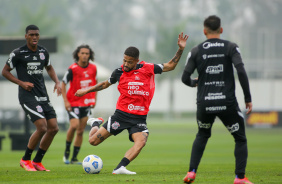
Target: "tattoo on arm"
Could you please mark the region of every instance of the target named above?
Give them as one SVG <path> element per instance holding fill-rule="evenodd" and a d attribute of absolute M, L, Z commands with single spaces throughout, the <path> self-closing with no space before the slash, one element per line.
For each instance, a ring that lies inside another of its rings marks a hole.
<path fill-rule="evenodd" d="M 178 63 L 183 52 L 183 50 L 178 49 L 177 53 L 176 54 L 172 59 L 172 62 L 177 63 Z"/>
<path fill-rule="evenodd" d="M 102 141 L 104 140 L 104 137 L 99 133 L 97 136 L 98 140 L 99 138 L 101 142 Z"/>

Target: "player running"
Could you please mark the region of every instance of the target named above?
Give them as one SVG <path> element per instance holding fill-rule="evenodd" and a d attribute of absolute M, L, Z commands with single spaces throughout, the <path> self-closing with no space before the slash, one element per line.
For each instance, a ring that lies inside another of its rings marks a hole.
<path fill-rule="evenodd" d="M 59 129 L 58 126 L 55 111 L 49 99 L 46 88 L 43 75 L 43 69 L 45 68 L 49 76 L 55 82 L 54 93 L 57 89 L 57 96 L 61 95 L 61 90 L 60 83 L 54 69 L 51 64 L 48 51 L 42 46 L 38 45 L 39 37 L 39 28 L 34 25 L 28 25 L 26 29 L 25 39 L 27 44 L 14 50 L 7 61 L 2 71 L 2 75 L 9 80 L 19 86 L 19 93 L 18 95 L 19 101 L 28 118 L 33 122 L 36 127 L 35 132 L 30 137 L 25 153 L 20 162 L 20 166 L 29 171 L 49 171 L 43 166 L 41 162 L 47 150 L 51 144 L 55 135 L 56 135 Z M 33 161 L 31 161 L 31 155 L 39 142 L 39 148 Z M 15 77 L 10 71 L 15 68 L 16 70 L 18 78 Z"/>
<path fill-rule="evenodd" d="M 81 89 L 76 92 L 76 96 L 82 96 L 88 93 L 105 89 L 119 81 L 118 88 L 120 95 L 116 105 L 116 110 L 114 114 L 108 118 L 108 120 L 100 129 L 99 127 L 103 121 L 102 119 L 93 119 L 87 120 L 92 127 L 89 136 L 89 141 L 91 145 L 96 146 L 112 135 L 117 135 L 127 128 L 129 135 L 129 140 L 135 143 L 126 153 L 124 157 L 113 171 L 112 174 L 137 174 L 126 169 L 127 165 L 136 158 L 146 144 L 149 133 L 146 120 L 150 104 L 154 94 L 155 86 L 154 80 L 155 74 L 159 74 L 173 70 L 178 63 L 185 47 L 188 36 L 181 33 L 178 38 L 178 44 L 179 48 L 174 57 L 169 62 L 161 64 L 152 64 L 143 61 L 139 63 L 139 50 L 135 47 L 129 47 L 124 51 L 123 65 L 115 70 L 113 72 L 111 76 L 108 80 L 101 82 L 94 86 L 88 89 Z"/>
<path fill-rule="evenodd" d="M 220 35 L 223 31 L 220 18 L 213 15 L 205 19 L 204 24 L 204 33 L 208 39 L 192 49 L 187 58 L 188 62 L 184 70 L 182 78 L 183 83 L 189 86 L 194 87 L 198 86 L 197 101 L 197 114 L 198 132 L 192 148 L 189 171 L 183 179 L 185 183 L 192 183 L 195 179 L 197 170 L 208 140 L 211 135 L 211 129 L 216 117 L 220 119 L 234 138 L 235 140 L 235 149 L 236 167 L 235 171 L 236 177 L 233 184 L 252 184 L 245 176 L 245 168 L 246 168 L 248 152 L 247 147 L 247 141 L 245 133 L 245 128 L 243 115 L 239 109 L 235 93 L 235 83 L 233 71 L 233 64 L 237 71 L 239 80 L 244 93 L 245 99 L 246 109 L 248 109 L 247 114 L 251 113 L 252 109 L 252 105 L 248 79 L 240 53 L 238 46 L 234 43 L 220 39 Z M 199 75 L 198 79 L 191 79 L 190 77 L 196 68 Z"/>
<path fill-rule="evenodd" d="M 82 97 L 75 96 L 75 92 L 79 89 L 85 89 L 97 84 L 97 68 L 95 64 L 89 62 L 90 60 L 94 61 L 94 51 L 87 45 L 79 45 L 73 53 L 73 57 L 75 61 L 68 69 L 68 71 L 66 72 L 62 81 L 62 96 L 64 100 L 65 108 L 69 116 L 70 122 L 69 128 L 67 132 L 66 142 L 66 146 L 63 158 L 64 164 L 81 164 L 77 158 L 83 139 L 83 135 L 86 124 L 88 117 L 91 113 L 91 108 L 94 108 L 96 104 L 96 92 L 90 93 Z M 73 154 L 70 162 L 69 160 L 70 150 L 71 144 L 73 140 L 75 132 L 76 132 L 73 149 Z M 70 87 L 66 94 L 66 86 L 70 81 Z"/>

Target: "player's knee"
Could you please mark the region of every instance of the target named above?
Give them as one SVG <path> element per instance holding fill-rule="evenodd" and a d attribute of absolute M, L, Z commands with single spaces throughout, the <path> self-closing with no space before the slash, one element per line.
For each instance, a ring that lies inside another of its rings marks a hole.
<path fill-rule="evenodd" d="M 51 135 L 56 135 L 58 133 L 59 129 L 58 127 L 56 127 L 48 129 L 48 133 L 53 134 Z"/>

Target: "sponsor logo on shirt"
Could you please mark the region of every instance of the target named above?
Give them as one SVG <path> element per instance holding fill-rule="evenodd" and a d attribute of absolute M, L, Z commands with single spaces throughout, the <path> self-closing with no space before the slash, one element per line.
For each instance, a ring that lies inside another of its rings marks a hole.
<path fill-rule="evenodd" d="M 225 86 L 225 82 L 223 81 L 213 81 L 209 82 L 205 82 L 205 84 L 203 85 L 210 86 L 208 85 L 213 85 L 217 87 L 220 87 Z"/>
<path fill-rule="evenodd" d="M 149 92 L 141 90 L 139 90 L 140 86 L 141 85 L 145 85 L 141 82 L 129 82 L 128 85 L 128 94 L 131 95 L 140 95 L 149 96 Z"/>
<path fill-rule="evenodd" d="M 90 83 L 93 81 L 90 79 L 86 80 L 84 80 L 80 81 L 81 89 L 85 89 L 89 87 L 90 87 Z"/>
<path fill-rule="evenodd" d="M 27 63 L 27 72 L 29 75 L 38 74 L 43 74 L 43 70 L 39 69 L 39 68 L 38 66 L 42 64 L 38 62 L 30 62 L 32 63 Z"/>
<path fill-rule="evenodd" d="M 143 106 L 134 106 L 133 104 L 130 104 L 129 103 L 128 108 L 131 112 L 132 110 L 143 111 L 145 110 L 145 107 Z"/>
<path fill-rule="evenodd" d="M 84 101 L 84 105 L 85 103 L 86 105 L 90 103 L 95 103 L 95 99 L 85 99 Z"/>
<path fill-rule="evenodd" d="M 210 107 L 206 107 L 206 111 L 222 111 L 227 109 L 227 107 L 225 106 L 212 106 Z"/>
<path fill-rule="evenodd" d="M 226 99 L 226 95 L 223 95 L 222 92 L 220 93 L 208 93 L 208 96 L 205 96 L 205 100 L 215 100 Z"/>
<path fill-rule="evenodd" d="M 224 43 L 214 42 L 216 43 L 206 42 L 204 44 L 203 42 L 203 47 L 204 49 L 208 49 L 212 47 L 224 47 Z"/>
<path fill-rule="evenodd" d="M 216 66 L 208 66 L 206 70 L 206 73 L 213 74 L 220 74 L 218 73 L 223 72 L 223 64 L 220 64 Z"/>
<path fill-rule="evenodd" d="M 225 55 L 223 54 L 214 54 L 208 55 L 204 54 L 202 57 L 204 58 L 202 59 L 216 58 L 225 57 Z"/>

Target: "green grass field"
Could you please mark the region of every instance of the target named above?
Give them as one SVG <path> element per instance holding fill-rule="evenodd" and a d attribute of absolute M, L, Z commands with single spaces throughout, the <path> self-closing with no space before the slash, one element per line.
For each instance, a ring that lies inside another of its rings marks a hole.
<path fill-rule="evenodd" d="M 99 146 L 95 147 L 88 144 L 88 131 L 85 132 L 84 138 L 84 142 L 78 157 L 81 161 L 86 156 L 90 154 L 96 154 L 102 158 L 104 166 L 100 174 L 87 174 L 83 171 L 82 166 L 74 165 L 65 165 L 62 161 L 63 154 L 65 146 L 65 140 L 66 132 L 62 131 L 57 134 L 43 161 L 46 168 L 51 170 L 51 172 L 27 172 L 19 166 L 19 162 L 25 151 L 11 151 L 11 142 L 9 138 L 8 132 L 0 132 L 0 135 L 7 135 L 2 144 L 2 149 L 0 152 L 0 183 L 18 183 L 22 184 L 39 183 L 65 184 L 80 183 L 114 183 L 155 184 L 160 183 L 164 184 L 181 183 L 189 167 L 191 147 L 197 131 L 196 123 L 191 120 L 177 120 L 171 123 L 162 119 L 156 119 L 148 117 L 148 124 L 150 134 L 147 144 L 139 156 L 131 164 L 126 167 L 130 170 L 137 172 L 137 175 L 112 175 L 111 173 L 124 155 L 124 154 L 133 144 L 129 142 L 127 131 L 125 131 L 116 137 L 112 136 Z M 247 133 L 249 151 L 249 155 L 247 169 L 247 177 L 256 184 L 260 183 L 267 184 L 282 184 L 282 129 L 254 129 L 248 128 Z M 232 137 L 220 122 L 216 122 L 213 128 L 212 136 L 209 141 L 197 173 L 195 184 L 200 184 L 204 183 L 213 184 L 224 184 L 233 183 L 235 160 L 233 155 L 234 147 L 234 141 Z"/>

